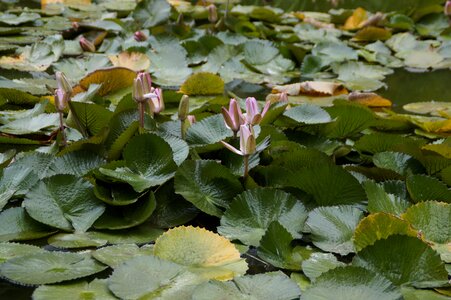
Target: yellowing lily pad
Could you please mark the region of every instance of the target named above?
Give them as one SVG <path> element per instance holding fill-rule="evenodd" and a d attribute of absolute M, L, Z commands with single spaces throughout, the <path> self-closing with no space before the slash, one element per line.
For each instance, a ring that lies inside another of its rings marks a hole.
<path fill-rule="evenodd" d="M 103 96 L 108 94 L 128 87 L 132 87 L 134 78 L 136 77 L 136 72 L 124 67 L 112 67 L 114 68 L 100 69 L 95 71 L 89 74 L 82 79 L 78 85 L 74 87 L 74 94 L 76 94 L 87 91 L 91 84 L 100 84 L 102 85 L 98 92 L 99 96 Z"/>
<path fill-rule="evenodd" d="M 301 83 L 300 88 L 300 94 L 312 96 L 334 96 L 342 94 L 347 94 L 347 90 L 343 86 L 342 84 L 332 82 L 312 81 L 306 81 Z"/>
<path fill-rule="evenodd" d="M 240 254 L 238 250 L 230 241 L 223 237 L 210 231 L 200 228 L 189 226 L 182 226 L 170 230 L 166 232 L 155 241 L 154 255 L 166 260 L 188 267 L 191 272 L 197 273 L 210 279 L 223 280 L 229 280 L 236 276 L 244 274 L 247 269 L 247 265 L 244 259 L 240 259 Z"/>
<path fill-rule="evenodd" d="M 123 52 L 117 55 L 109 55 L 108 57 L 112 64 L 116 67 L 122 67 L 130 69 L 134 71 L 140 71 L 149 69 L 150 65 L 150 61 L 148 57 L 144 54 L 139 52 Z"/>
<path fill-rule="evenodd" d="M 375 93 L 369 93 L 351 92 L 353 93 L 349 94 L 348 99 L 353 102 L 356 102 L 365 106 L 370 107 L 389 107 L 393 104 L 392 103 L 391 101 L 380 96 Z"/>
<path fill-rule="evenodd" d="M 447 114 L 451 115 L 451 102 L 439 102 L 431 101 L 429 102 L 422 102 L 410 103 L 403 106 L 403 109 L 410 112 L 420 114 L 430 114 L 436 116 L 440 116 L 444 114 Z"/>
<path fill-rule="evenodd" d="M 212 73 L 204 72 L 199 72 L 201 73 L 196 73 L 190 76 L 182 85 L 180 89 L 180 92 L 187 95 L 209 95 L 222 94 L 224 91 L 224 81 L 219 76 Z"/>
<path fill-rule="evenodd" d="M 388 29 L 373 26 L 369 26 L 363 28 L 357 32 L 353 39 L 357 41 L 376 41 L 380 40 L 383 41 L 387 40 L 391 37 L 391 33 Z"/>
<path fill-rule="evenodd" d="M 346 21 L 343 27 L 344 30 L 355 30 L 361 28 L 362 24 L 368 19 L 367 13 L 364 9 L 359 7 L 360 8 L 355 9 L 353 13 Z"/>

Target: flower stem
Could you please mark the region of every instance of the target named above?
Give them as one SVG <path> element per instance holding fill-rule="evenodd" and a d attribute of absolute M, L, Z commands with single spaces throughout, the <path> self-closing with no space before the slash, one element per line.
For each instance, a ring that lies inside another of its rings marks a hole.
<path fill-rule="evenodd" d="M 244 162 L 244 180 L 246 180 L 248 176 L 249 168 L 249 155 L 245 155 L 243 156 Z"/>
<path fill-rule="evenodd" d="M 145 103 L 144 101 L 142 102 L 138 102 L 139 114 L 139 125 L 142 131 L 143 128 L 144 130 L 144 117 L 145 107 Z"/>
<path fill-rule="evenodd" d="M 67 141 L 66 136 L 64 130 L 64 121 L 63 112 L 61 111 L 59 111 L 60 130 L 62 138 L 62 144 L 64 148 L 67 144 Z"/>
<path fill-rule="evenodd" d="M 185 133 L 184 126 L 185 120 L 180 120 L 181 128 L 180 126 L 181 134 L 181 139 L 184 140 L 185 140 Z"/>

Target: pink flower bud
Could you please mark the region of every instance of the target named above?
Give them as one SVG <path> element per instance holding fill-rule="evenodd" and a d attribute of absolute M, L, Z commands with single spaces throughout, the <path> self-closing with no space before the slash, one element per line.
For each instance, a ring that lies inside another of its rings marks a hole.
<path fill-rule="evenodd" d="M 235 99 L 231 99 L 229 103 L 229 110 L 225 109 L 227 108 L 222 107 L 222 114 L 224 118 L 227 127 L 236 133 L 240 130 L 240 125 L 244 125 L 244 117 L 238 104 L 236 100 Z"/>
<path fill-rule="evenodd" d="M 444 8 L 444 12 L 446 16 L 451 16 L 451 0 L 448 0 L 445 5 Z"/>
<path fill-rule="evenodd" d="M 95 46 L 92 42 L 87 39 L 83 37 L 81 37 L 79 41 L 79 43 L 81 47 L 84 51 L 91 52 L 95 52 L 96 50 Z"/>
<path fill-rule="evenodd" d="M 260 114 L 260 110 L 257 101 L 254 97 L 248 97 L 246 100 L 246 124 L 254 125 L 259 124 L 261 120 L 268 110 L 270 106 L 270 102 L 267 102 L 262 112 Z"/>
<path fill-rule="evenodd" d="M 226 147 L 226 148 L 235 153 L 242 156 L 248 156 L 253 154 L 256 150 L 256 141 L 252 127 L 250 127 L 247 125 L 241 125 L 240 128 L 240 150 L 237 149 L 231 145 L 223 141 L 220 142 Z"/>
<path fill-rule="evenodd" d="M 216 23 L 218 19 L 217 8 L 214 4 L 212 4 L 207 7 L 209 15 L 208 14 L 208 19 L 210 23 Z"/>
<path fill-rule="evenodd" d="M 179 120 L 184 121 L 188 115 L 189 111 L 189 96 L 187 95 L 183 95 L 180 101 L 178 111 L 178 116 Z"/>
<path fill-rule="evenodd" d="M 197 122 L 196 117 L 193 115 L 189 115 L 188 114 L 187 119 L 190 125 L 192 125 Z"/>
<path fill-rule="evenodd" d="M 143 95 L 147 99 L 152 113 L 157 114 L 163 111 L 165 107 L 163 97 L 163 93 L 161 88 L 151 88 L 151 92 Z"/>
<path fill-rule="evenodd" d="M 139 42 L 141 42 L 147 40 L 147 36 L 141 31 L 136 31 L 134 34 L 134 39 Z"/>
<path fill-rule="evenodd" d="M 67 106 L 69 97 L 69 95 L 59 88 L 58 87 L 55 91 L 55 106 L 57 110 L 61 112 L 65 110 Z"/>
<path fill-rule="evenodd" d="M 63 91 L 70 96 L 72 94 L 73 90 L 71 85 L 68 81 L 64 73 L 62 72 L 57 71 L 55 74 L 57 82 L 57 88 Z"/>

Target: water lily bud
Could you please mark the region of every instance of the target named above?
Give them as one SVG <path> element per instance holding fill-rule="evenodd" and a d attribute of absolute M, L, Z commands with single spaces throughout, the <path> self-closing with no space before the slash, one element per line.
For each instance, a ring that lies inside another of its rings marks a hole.
<path fill-rule="evenodd" d="M 84 51 L 91 52 L 95 52 L 96 50 L 95 45 L 90 41 L 83 37 L 81 37 L 79 41 L 79 43 L 81 47 Z"/>
<path fill-rule="evenodd" d="M 265 106 L 262 112 L 260 112 L 257 101 L 254 97 L 248 97 L 246 100 L 246 114 L 245 121 L 246 119 L 246 124 L 253 125 L 259 124 L 261 120 L 264 116 L 268 110 L 271 104 L 270 101 L 266 102 Z"/>
<path fill-rule="evenodd" d="M 68 102 L 69 96 L 68 94 L 64 92 L 64 90 L 57 88 L 55 91 L 55 106 L 57 110 L 61 112 L 65 110 L 67 106 Z"/>
<path fill-rule="evenodd" d="M 216 23 L 218 19 L 217 8 L 214 4 L 212 4 L 207 7 L 209 15 L 208 14 L 208 19 L 210 23 Z"/>
<path fill-rule="evenodd" d="M 245 120 L 240 108 L 236 100 L 232 98 L 229 103 L 229 110 L 225 109 L 227 108 L 222 107 L 222 114 L 224 118 L 227 127 L 233 131 L 235 133 L 239 131 L 241 125 L 245 124 Z"/>
<path fill-rule="evenodd" d="M 197 122 L 196 117 L 193 115 L 189 115 L 188 114 L 187 119 L 190 125 L 192 125 Z"/>
<path fill-rule="evenodd" d="M 141 42 L 147 40 L 147 36 L 141 31 L 136 31 L 134 34 L 134 39 L 139 42 Z"/>
<path fill-rule="evenodd" d="M 144 93 L 142 79 L 139 77 L 138 77 L 134 79 L 132 93 L 132 97 L 135 101 L 136 102 L 143 102 L 147 99 L 144 97 Z"/>
<path fill-rule="evenodd" d="M 59 89 L 65 92 L 70 97 L 71 93 L 72 95 L 73 90 L 71 85 L 67 79 L 64 73 L 58 71 L 55 73 L 56 77 L 58 90 Z"/>
<path fill-rule="evenodd" d="M 178 118 L 183 121 L 185 120 L 188 115 L 189 111 L 189 96 L 185 95 L 183 95 L 180 101 L 178 112 Z"/>
<path fill-rule="evenodd" d="M 144 97 L 148 99 L 149 106 L 152 113 L 157 114 L 163 111 L 165 107 L 163 97 L 163 93 L 161 88 L 151 88 L 151 92 L 146 94 L 144 94 Z"/>
<path fill-rule="evenodd" d="M 147 94 L 153 92 L 152 87 L 152 82 L 150 74 L 147 72 L 139 72 L 137 76 L 139 78 L 140 78 L 143 85 L 143 90 L 144 94 Z"/>
<path fill-rule="evenodd" d="M 76 30 L 78 30 L 80 26 L 78 22 L 72 22 L 72 24 L 71 24 L 73 29 Z"/>
<path fill-rule="evenodd" d="M 248 128 L 250 127 L 246 125 L 241 125 L 240 130 L 240 152 L 241 152 L 243 156 L 248 155 L 255 153 L 256 149 L 256 142 L 254 134 L 252 128 Z"/>
<path fill-rule="evenodd" d="M 445 5 L 444 8 L 444 12 L 446 16 L 451 16 L 451 0 L 448 0 Z"/>

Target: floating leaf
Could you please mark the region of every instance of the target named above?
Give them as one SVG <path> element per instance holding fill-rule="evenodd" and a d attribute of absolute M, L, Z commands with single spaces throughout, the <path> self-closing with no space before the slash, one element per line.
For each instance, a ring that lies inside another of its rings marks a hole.
<path fill-rule="evenodd" d="M 10 243 L 2 242 L 4 243 L 0 243 L 0 263 L 2 263 L 10 259 L 30 254 L 47 252 L 47 251 L 37 246 L 25 244 L 14 243 Z"/>
<path fill-rule="evenodd" d="M 185 288 L 196 285 L 202 281 L 195 275 L 187 271 L 185 267 L 169 261 L 161 259 L 155 256 L 138 256 L 127 261 L 116 268 L 111 276 L 108 280 L 108 287 L 116 296 L 122 299 L 135 299 L 152 298 L 156 296 L 164 297 L 167 294 L 180 292 Z"/>
<path fill-rule="evenodd" d="M 447 102 L 439 102 L 431 101 L 429 102 L 418 102 L 406 104 L 403 107 L 404 110 L 414 113 L 419 114 L 430 114 L 436 116 L 441 116 L 440 113 L 451 114 L 451 103 Z"/>
<path fill-rule="evenodd" d="M 93 257 L 103 263 L 113 268 L 116 268 L 126 261 L 132 258 L 139 256 L 148 256 L 153 254 L 153 245 L 147 245 L 140 247 L 134 244 L 120 244 L 122 245 L 117 245 L 105 247 L 99 249 L 92 253 Z"/>
<path fill-rule="evenodd" d="M 168 20 L 170 16 L 171 7 L 166 0 L 144 0 L 137 5 L 132 15 L 134 19 L 141 24 L 143 28 L 148 28 L 162 23 Z"/>
<path fill-rule="evenodd" d="M 231 299 L 250 299 L 271 300 L 275 299 L 280 300 L 298 299 L 301 291 L 298 286 L 288 276 L 281 272 L 271 272 L 269 273 L 243 276 L 235 278 L 233 282 L 226 282 L 212 281 L 199 285 L 194 291 L 192 298 L 194 300 L 210 300 Z"/>
<path fill-rule="evenodd" d="M 289 231 L 293 238 L 300 238 L 299 233 L 303 227 L 303 224 L 307 216 L 306 210 L 303 204 L 293 196 L 289 194 L 279 190 L 268 188 L 259 188 L 246 191 L 235 198 L 221 219 L 221 226 L 218 227 L 218 232 L 230 239 L 237 239 L 248 245 L 258 246 L 262 237 L 272 222 L 277 221 Z"/>
<path fill-rule="evenodd" d="M 311 233 L 311 238 L 314 245 L 325 251 L 337 253 L 344 255 L 355 252 L 354 245 L 352 241 L 352 235 L 360 220 L 363 216 L 363 212 L 360 210 L 351 206 L 336 206 L 334 207 L 320 207 L 310 212 L 306 224 Z"/>
<path fill-rule="evenodd" d="M 173 177 L 177 166 L 173 160 L 172 151 L 169 145 L 160 137 L 154 134 L 143 134 L 133 138 L 127 145 L 123 152 L 123 156 L 125 160 L 125 167 L 120 167 L 113 170 L 105 168 L 100 168 L 99 171 L 114 181 L 118 181 L 128 183 L 138 192 L 142 192 L 150 187 L 162 184 Z"/>
<path fill-rule="evenodd" d="M 141 194 L 133 190 L 131 186 L 127 184 L 115 183 L 112 185 L 108 186 L 101 182 L 102 181 L 97 181 L 94 187 L 94 193 L 97 198 L 108 204 L 116 206 L 122 206 L 131 204 L 137 202 Z"/>
<path fill-rule="evenodd" d="M 333 269 L 323 274 L 316 279 L 315 283 L 308 288 L 302 295 L 301 300 L 308 300 L 332 299 L 341 300 L 356 300 L 361 299 L 364 294 L 365 299 L 372 300 L 384 299 L 391 300 L 396 300 L 401 298 L 399 290 L 394 286 L 384 277 L 374 272 L 360 267 L 347 266 Z"/>
<path fill-rule="evenodd" d="M 0 227 L 0 241 L 9 241 L 28 240 L 41 238 L 50 235 L 56 231 L 36 221 L 27 214 L 24 208 L 20 207 L 10 208 L 5 210 L 0 213 L 0 223 L 4 225 Z"/>
<path fill-rule="evenodd" d="M 6 205 L 8 201 L 13 195 L 21 190 L 27 190 L 33 185 L 37 182 L 36 175 L 31 167 L 26 167 L 16 163 L 0 171 L 1 176 L 0 181 L 0 210 Z"/>
<path fill-rule="evenodd" d="M 188 128 L 186 135 L 186 140 L 190 146 L 194 147 L 198 147 L 205 146 L 217 143 L 233 135 L 233 132 L 227 128 L 224 124 L 224 120 L 222 115 L 218 114 L 204 119 L 200 121 L 195 123 Z"/>
<path fill-rule="evenodd" d="M 401 175 L 405 176 L 411 172 L 416 173 L 420 172 L 423 169 L 419 162 L 410 155 L 398 152 L 386 151 L 388 152 L 384 152 L 376 153 L 373 157 L 373 162 L 377 167 L 385 169 L 391 170 Z"/>
<path fill-rule="evenodd" d="M 446 280 L 448 274 L 438 254 L 427 245 L 415 237 L 404 236 L 400 235 L 393 235 L 385 239 L 376 241 L 372 246 L 369 246 L 360 251 L 353 261 L 353 265 L 360 266 L 382 275 L 398 286 L 408 282 L 415 282 L 439 280 Z"/>
<path fill-rule="evenodd" d="M 97 219 L 93 226 L 94 228 L 99 229 L 105 229 L 114 230 L 130 228 L 139 225 L 143 223 L 150 217 L 154 210 L 156 205 L 156 199 L 152 191 L 149 196 L 147 194 L 133 204 L 125 206 L 115 207 L 109 207 L 105 210 L 104 214 Z"/>
<path fill-rule="evenodd" d="M 74 93 L 86 92 L 91 84 L 101 84 L 101 87 L 98 92 L 101 97 L 106 95 L 125 88 L 132 88 L 133 80 L 136 76 L 136 72 L 131 70 L 127 68 L 119 67 L 110 68 L 97 70 L 85 76 L 75 88 L 74 86 Z"/>
<path fill-rule="evenodd" d="M 368 211 L 372 213 L 381 212 L 385 212 L 394 214 L 399 215 L 404 212 L 410 205 L 410 204 L 405 197 L 401 197 L 398 195 L 390 193 L 385 191 L 384 186 L 376 183 L 372 181 L 367 181 L 363 183 L 367 195 L 368 201 Z"/>
<path fill-rule="evenodd" d="M 150 67 L 150 61 L 148 57 L 144 54 L 139 52 L 122 52 L 117 55 L 109 55 L 108 57 L 113 65 L 113 66 L 117 67 L 121 67 L 130 69 L 136 72 L 146 70 Z"/>
<path fill-rule="evenodd" d="M 440 244 L 448 244 L 451 236 L 451 226 L 449 220 L 451 220 L 451 204 L 443 203 L 432 201 L 428 201 L 426 202 L 421 202 L 409 208 L 402 216 L 402 218 L 411 224 L 415 229 L 419 230 L 426 240 Z"/>
<path fill-rule="evenodd" d="M 48 244 L 54 247 L 58 248 L 67 249 L 77 248 L 98 247 L 103 246 L 109 242 L 105 239 L 97 239 L 93 238 L 87 233 L 74 233 L 72 234 L 60 233 L 50 237 L 48 240 Z"/>
<path fill-rule="evenodd" d="M 381 212 L 377 213 L 373 213 L 361 220 L 355 230 L 353 238 L 355 247 L 357 251 L 361 251 L 365 247 L 372 245 L 378 240 L 385 239 L 391 235 L 400 234 L 416 237 L 417 233 L 410 225 L 409 223 L 400 218 L 386 213 Z"/>
<path fill-rule="evenodd" d="M 362 187 L 355 177 L 339 166 L 333 165 L 321 165 L 314 168 L 304 168 L 298 171 L 294 175 L 296 179 L 290 186 L 295 186 L 312 195 L 318 205 L 326 206 L 327 205 L 334 205 L 356 203 L 362 202 L 366 197 L 365 193 Z"/>
<path fill-rule="evenodd" d="M 220 217 L 223 213 L 220 208 L 227 208 L 232 198 L 242 191 L 241 185 L 237 178 L 225 167 L 214 161 L 198 160 L 194 161 L 185 161 L 179 168 L 175 176 L 175 192 L 181 195 L 187 200 L 192 203 L 198 208 L 206 213 Z"/>
<path fill-rule="evenodd" d="M 0 126 L 0 132 L 17 135 L 21 135 L 37 133 L 42 133 L 47 134 L 57 129 L 59 125 L 59 116 L 55 113 L 50 114 L 42 114 L 29 118 L 24 118 L 15 120 L 4 125 Z"/>
<path fill-rule="evenodd" d="M 60 299 L 75 300 L 82 299 L 88 297 L 93 297 L 94 299 L 111 300 L 118 299 L 112 295 L 108 288 L 107 284 L 107 280 L 103 279 L 95 279 L 89 283 L 85 282 L 81 282 L 62 285 L 44 285 L 37 288 L 33 293 L 32 297 L 36 300 L 56 300 Z"/>
<path fill-rule="evenodd" d="M 46 176 L 50 176 L 58 174 L 69 174 L 79 176 L 83 176 L 105 163 L 105 160 L 100 156 L 94 153 L 86 151 L 80 150 L 82 151 L 76 151 L 64 154 L 63 156 L 59 156 L 54 159 L 50 165 Z"/>
<path fill-rule="evenodd" d="M 387 40 L 391 37 L 391 33 L 388 29 L 372 26 L 368 26 L 364 28 L 363 28 L 356 33 L 353 38 L 353 40 L 360 41 L 367 41 L 365 42 L 372 41 L 379 41 L 377 40 L 383 41 Z"/>
<path fill-rule="evenodd" d="M 366 12 L 363 8 L 359 7 L 354 10 L 352 15 L 348 18 L 347 19 L 343 27 L 344 30 L 353 30 L 361 28 L 362 25 L 364 21 L 366 21 L 368 17 Z"/>
<path fill-rule="evenodd" d="M 293 240 L 293 236 L 278 221 L 274 221 L 269 226 L 265 233 L 259 242 L 258 255 L 261 258 L 272 265 L 279 268 L 293 270 L 300 270 L 301 268 L 302 257 L 296 253 L 291 245 L 290 245 Z"/>
<path fill-rule="evenodd" d="M 307 277 L 312 281 L 316 281 L 316 278 L 330 270 L 341 267 L 346 265 L 342 262 L 338 261 L 334 255 L 330 253 L 321 253 L 312 253 L 310 257 L 302 262 L 302 270 Z"/>
<path fill-rule="evenodd" d="M 224 91 L 224 83 L 222 79 L 218 76 L 212 73 L 203 72 L 199 72 L 192 75 L 184 82 L 180 88 L 180 92 L 189 96 L 194 95 L 209 95 L 222 94 Z"/>
<path fill-rule="evenodd" d="M 100 272 L 107 267 L 98 263 L 87 254 L 72 253 L 64 252 L 43 252 L 14 258 L 0 265 L 0 274 L 7 279 L 17 283 L 34 285 L 56 283 L 88 276 Z"/>
<path fill-rule="evenodd" d="M 71 102 L 71 107 L 75 112 L 77 116 L 79 124 L 71 114 L 67 122 L 69 125 L 84 131 L 91 135 L 96 135 L 101 132 L 102 129 L 107 126 L 113 114 L 112 112 L 102 106 L 95 104 L 91 103 Z M 80 126 L 83 128 L 78 128 Z"/>
<path fill-rule="evenodd" d="M 302 104 L 286 111 L 285 111 L 284 115 L 298 122 L 306 124 L 317 124 L 328 123 L 332 121 L 330 115 L 324 110 L 318 106 L 310 104 Z"/>
<path fill-rule="evenodd" d="M 112 160 L 120 158 L 123 149 L 125 145 L 135 134 L 138 130 L 139 125 L 138 122 L 138 114 L 135 108 L 132 110 L 128 110 L 122 111 L 116 114 L 110 119 L 109 126 L 109 130 L 108 135 L 105 141 L 105 145 L 108 150 L 108 158 Z"/>
<path fill-rule="evenodd" d="M 88 182 L 82 179 L 72 175 L 56 175 L 42 180 L 31 189 L 24 200 L 23 205 L 31 217 L 45 224 L 68 231 L 86 231 L 103 212 L 105 208 L 103 204 L 96 198 L 93 192 L 92 185 Z"/>
<path fill-rule="evenodd" d="M 155 241 L 154 254 L 160 258 L 188 267 L 188 271 L 198 274 L 207 279 L 230 280 L 236 276 L 243 275 L 247 269 L 247 264 L 244 259 L 240 259 L 240 253 L 230 241 L 219 235 L 201 228 L 180 226 L 166 232 Z"/>
<path fill-rule="evenodd" d="M 406 182 L 407 188 L 412 199 L 415 203 L 423 201 L 432 200 L 442 201 L 450 203 L 451 201 L 451 191 L 446 184 L 435 178 L 430 176 L 419 174 L 407 176 Z"/>

